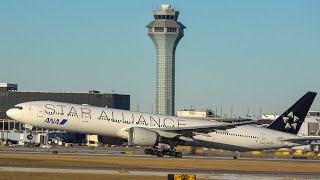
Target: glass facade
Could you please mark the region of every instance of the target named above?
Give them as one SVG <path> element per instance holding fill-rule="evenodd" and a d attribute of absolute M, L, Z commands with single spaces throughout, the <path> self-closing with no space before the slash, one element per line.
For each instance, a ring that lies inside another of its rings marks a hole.
<path fill-rule="evenodd" d="M 164 35 L 160 34 L 154 34 L 150 36 L 155 44 L 156 50 L 156 58 L 157 56 L 156 65 L 156 109 L 158 114 L 169 115 L 174 115 L 174 111 L 175 103 L 174 105 L 175 93 L 175 52 L 176 46 L 181 37 L 177 34 Z"/>

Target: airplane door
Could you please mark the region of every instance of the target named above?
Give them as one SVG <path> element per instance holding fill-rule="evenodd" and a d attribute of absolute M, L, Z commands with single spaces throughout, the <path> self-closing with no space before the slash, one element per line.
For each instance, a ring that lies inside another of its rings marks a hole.
<path fill-rule="evenodd" d="M 37 116 L 39 117 L 43 117 L 44 115 L 44 108 L 41 106 L 37 106 Z"/>
<path fill-rule="evenodd" d="M 88 114 L 84 114 L 82 120 L 82 122 L 88 122 L 89 118 L 90 120 L 90 115 Z"/>
<path fill-rule="evenodd" d="M 266 140 L 267 142 L 266 138 L 266 134 L 261 133 L 260 136 L 260 143 L 262 144 L 266 144 Z"/>

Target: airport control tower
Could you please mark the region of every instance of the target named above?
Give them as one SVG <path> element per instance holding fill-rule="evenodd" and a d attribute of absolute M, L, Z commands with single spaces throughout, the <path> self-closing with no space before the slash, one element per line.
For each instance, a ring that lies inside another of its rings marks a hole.
<path fill-rule="evenodd" d="M 182 23 L 178 22 L 179 11 L 172 9 L 170 5 L 161 5 L 160 9 L 156 10 L 153 12 L 155 20 L 150 23 L 146 26 L 148 29 L 148 34 L 152 40 L 156 48 L 156 114 L 169 115 L 174 115 L 175 99 L 175 53 L 176 47 L 180 40 L 183 36 L 185 27 Z"/>

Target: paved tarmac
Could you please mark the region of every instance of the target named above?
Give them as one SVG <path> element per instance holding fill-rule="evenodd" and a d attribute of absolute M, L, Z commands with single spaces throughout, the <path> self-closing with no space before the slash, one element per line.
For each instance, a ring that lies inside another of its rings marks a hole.
<path fill-rule="evenodd" d="M 221 171 L 198 170 L 190 170 L 186 169 L 174 170 L 167 170 L 152 168 L 153 169 L 126 168 L 128 169 L 106 168 L 100 168 L 92 167 L 88 168 L 78 167 L 58 167 L 46 166 L 48 167 L 40 166 L 12 166 L 6 165 L 8 166 L 0 165 L 0 171 L 6 171 L 29 172 L 40 172 L 63 173 L 70 173 L 101 174 L 107 174 L 130 175 L 153 176 L 167 176 L 167 174 L 196 174 L 198 178 L 211 179 L 219 179 L 223 180 L 236 179 L 274 179 L 278 180 L 287 179 L 299 179 L 318 180 L 320 175 L 319 173 L 302 173 L 300 172 L 294 173 L 271 172 L 241 171 L 219 170 Z"/>
<path fill-rule="evenodd" d="M 0 148 L 0 153 L 19 154 L 24 154 L 45 155 L 52 154 L 53 151 L 57 151 L 59 155 L 63 155 L 86 156 L 108 156 L 115 157 L 113 156 L 122 157 L 130 157 L 153 158 L 157 158 L 159 157 L 144 154 L 144 148 L 137 148 L 115 147 L 106 147 L 94 149 L 90 149 L 89 147 L 85 146 L 77 146 L 73 148 L 65 148 L 63 147 L 47 149 L 36 147 L 29 148 L 27 147 L 7 147 L 5 146 Z M 320 159 L 311 159 L 313 158 L 305 159 L 293 159 L 286 156 L 276 156 L 272 154 L 264 157 L 258 156 L 259 157 L 253 156 L 241 156 L 237 158 L 237 161 L 257 161 L 262 162 L 260 161 L 283 162 L 289 162 L 291 161 L 297 163 L 315 163 L 315 162 L 320 164 Z M 214 155 L 209 156 L 191 155 L 184 155 L 182 159 L 196 159 L 211 160 L 215 159 L 228 160 L 234 160 L 234 155 L 227 152 L 225 154 L 221 153 L 218 153 Z M 165 156 L 161 158 L 175 158 L 173 157 Z M 71 150 L 76 150 L 72 153 Z M 129 152 L 128 155 L 124 153 Z"/>

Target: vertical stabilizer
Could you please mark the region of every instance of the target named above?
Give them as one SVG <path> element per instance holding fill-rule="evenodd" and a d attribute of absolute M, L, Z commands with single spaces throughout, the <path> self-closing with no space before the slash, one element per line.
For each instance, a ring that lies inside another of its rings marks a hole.
<path fill-rule="evenodd" d="M 308 92 L 301 98 L 292 106 L 280 116 L 270 124 L 267 128 L 275 130 L 289 133 L 293 134 L 297 134 L 301 126 L 304 121 L 307 114 L 315 98 L 317 93 L 313 92 Z"/>

